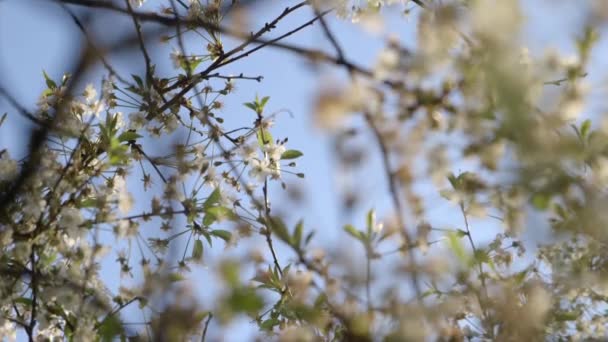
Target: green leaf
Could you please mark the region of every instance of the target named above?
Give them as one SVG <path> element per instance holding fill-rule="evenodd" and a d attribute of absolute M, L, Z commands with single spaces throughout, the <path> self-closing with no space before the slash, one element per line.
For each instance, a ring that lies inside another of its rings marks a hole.
<path fill-rule="evenodd" d="M 44 267 L 51 265 L 57 258 L 57 253 L 50 253 L 46 254 L 47 253 L 40 255 L 40 264 Z"/>
<path fill-rule="evenodd" d="M 201 236 L 202 234 L 208 242 L 211 247 L 212 247 L 212 241 L 211 236 L 206 229 L 201 232 Z"/>
<path fill-rule="evenodd" d="M 139 297 L 138 300 L 138 307 L 141 309 L 145 308 L 148 304 L 148 299 L 143 297 Z"/>
<path fill-rule="evenodd" d="M 531 200 L 532 204 L 536 209 L 541 210 L 546 210 L 548 207 L 550 203 L 550 195 L 541 193 L 537 193 L 533 195 Z"/>
<path fill-rule="evenodd" d="M 438 294 L 437 290 L 433 288 L 430 288 L 421 294 L 420 298 L 422 298 L 422 299 L 434 294 Z"/>
<path fill-rule="evenodd" d="M 594 43 L 596 43 L 599 38 L 599 35 L 596 29 L 589 25 L 587 25 L 583 34 L 583 36 L 577 39 L 576 44 L 579 52 L 583 59 L 587 58 L 590 50 Z"/>
<path fill-rule="evenodd" d="M 125 88 L 124 89 L 129 91 L 133 93 L 138 95 L 142 95 L 144 93 L 141 90 L 133 86 L 129 86 Z"/>
<path fill-rule="evenodd" d="M 515 281 L 516 285 L 521 285 L 525 279 L 527 275 L 527 270 L 525 270 L 515 274 L 513 277 Z"/>
<path fill-rule="evenodd" d="M 454 254 L 459 260 L 462 264 L 466 265 L 469 264 L 469 258 L 466 251 L 461 242 L 459 234 L 452 232 L 448 233 L 448 243 L 450 248 Z"/>
<path fill-rule="evenodd" d="M 312 231 L 308 233 L 305 238 L 304 243 L 306 246 L 309 243 L 314 236 L 315 231 Z"/>
<path fill-rule="evenodd" d="M 177 272 L 172 272 L 174 273 L 170 273 L 168 277 L 170 282 L 178 282 L 184 280 L 185 278 L 182 274 Z"/>
<path fill-rule="evenodd" d="M 361 241 L 365 241 L 365 236 L 363 232 L 359 231 L 353 226 L 349 224 L 348 224 L 343 227 L 344 231 L 348 233 L 348 234 Z"/>
<path fill-rule="evenodd" d="M 56 89 L 57 87 L 56 83 L 49 77 L 47 73 L 43 70 L 43 75 L 45 79 L 47 87 L 51 89 Z"/>
<path fill-rule="evenodd" d="M 263 330 L 270 331 L 272 331 L 274 327 L 281 323 L 280 322 L 279 320 L 275 318 L 271 318 L 264 321 L 260 324 L 260 328 Z"/>
<path fill-rule="evenodd" d="M 300 157 L 304 154 L 303 153 L 297 150 L 287 150 L 281 155 L 281 159 L 284 160 L 295 159 Z"/>
<path fill-rule="evenodd" d="M 142 136 L 132 131 L 126 131 L 119 135 L 118 139 L 121 143 L 122 142 L 128 141 L 135 140 L 142 137 Z"/>
<path fill-rule="evenodd" d="M 260 102 L 259 101 L 259 106 L 260 110 L 263 110 L 265 106 L 269 100 L 270 98 L 269 96 L 265 96 L 265 98 L 264 96 Z"/>
<path fill-rule="evenodd" d="M 321 308 L 322 305 L 327 302 L 327 296 L 325 293 L 321 293 L 315 300 L 313 306 L 316 308 Z"/>
<path fill-rule="evenodd" d="M 197 239 L 194 244 L 194 246 L 192 252 L 192 259 L 199 261 L 201 261 L 203 258 L 203 245 L 202 241 L 203 240 Z"/>
<path fill-rule="evenodd" d="M 251 315 L 255 315 L 259 310 L 263 309 L 264 305 L 264 300 L 256 293 L 254 289 L 244 288 L 236 288 L 233 292 L 228 299 L 228 307 L 237 312 L 243 312 Z"/>
<path fill-rule="evenodd" d="M 214 207 L 206 208 L 205 211 L 206 215 L 204 221 L 209 215 L 214 220 L 211 222 L 218 221 L 225 219 L 234 220 L 239 217 L 230 209 L 222 206 L 216 206 Z M 205 224 L 208 225 L 210 224 Z"/>
<path fill-rule="evenodd" d="M 184 57 L 184 59 L 181 63 L 180 61 L 180 66 L 186 71 L 188 71 L 188 66 L 190 66 L 190 71 L 194 71 L 194 69 L 204 60 L 201 58 L 190 58 L 190 60 L 186 60 Z"/>
<path fill-rule="evenodd" d="M 123 331 L 123 327 L 121 322 L 115 314 L 110 316 L 106 317 L 103 321 L 99 326 L 98 331 L 101 337 L 101 341 L 108 342 L 114 341 L 116 336 L 120 335 Z"/>
<path fill-rule="evenodd" d="M 468 235 L 468 234 L 465 230 L 459 229 L 457 229 L 455 233 L 456 234 L 457 234 L 459 238 L 463 237 Z"/>
<path fill-rule="evenodd" d="M 247 103 L 242 104 L 248 108 L 252 109 L 253 111 L 257 113 L 257 108 L 255 104 L 250 102 L 245 102 Z"/>
<path fill-rule="evenodd" d="M 269 226 L 270 224 L 271 231 L 275 233 L 277 237 L 278 237 L 285 242 L 289 244 L 291 244 L 291 240 L 290 235 L 285 224 L 281 218 L 277 217 L 269 217 L 268 220 Z"/>
<path fill-rule="evenodd" d="M 585 141 L 587 137 L 591 127 L 591 121 L 588 119 L 581 124 L 580 132 L 581 140 Z"/>
<path fill-rule="evenodd" d="M 371 233 L 375 224 L 376 218 L 375 210 L 371 209 L 372 210 L 369 210 L 367 215 L 366 222 L 367 230 L 368 234 L 372 234 Z"/>
<path fill-rule="evenodd" d="M 110 164 L 114 166 L 117 165 L 124 164 L 127 158 L 128 146 L 121 144 L 117 138 L 112 137 L 110 141 L 110 147 L 107 152 L 109 157 Z"/>
<path fill-rule="evenodd" d="M 208 215 L 205 215 L 202 222 L 204 226 L 209 226 L 215 222 L 216 221 L 216 217 L 215 216 L 211 214 L 206 214 Z"/>
<path fill-rule="evenodd" d="M 141 90 L 141 88 L 144 88 L 143 82 L 141 78 L 142 77 L 140 77 L 136 75 L 133 74 L 131 75 L 132 77 L 135 81 Z"/>
<path fill-rule="evenodd" d="M 453 188 L 453 189 L 457 190 L 458 188 L 458 178 L 452 173 L 450 173 L 447 177 L 449 181 Z"/>
<path fill-rule="evenodd" d="M 180 66 L 183 70 L 187 72 L 189 66 L 190 70 L 190 71 L 194 71 L 196 68 L 203 60 L 202 58 L 191 57 L 189 58 L 185 57 L 181 57 L 179 62 Z"/>
<path fill-rule="evenodd" d="M 221 195 L 219 187 L 216 187 L 215 189 L 204 202 L 203 207 L 204 208 L 206 209 L 211 207 L 219 202 L 221 198 Z"/>
<path fill-rule="evenodd" d="M 261 128 L 259 128 L 256 134 L 259 145 L 261 147 L 265 146 L 267 144 L 272 144 L 273 142 L 273 138 L 271 134 L 268 130 Z"/>
<path fill-rule="evenodd" d="M 26 305 L 24 306 L 31 306 L 33 301 L 32 300 L 32 299 L 25 297 L 22 297 L 14 299 L 14 303 Z"/>
<path fill-rule="evenodd" d="M 482 249 L 479 249 L 475 251 L 474 256 L 475 261 L 480 264 L 487 263 L 491 260 L 490 259 L 489 256 L 486 250 Z"/>
<path fill-rule="evenodd" d="M 219 230 L 213 230 L 209 233 L 212 235 L 222 239 L 226 242 L 228 242 L 230 241 L 232 237 L 232 233 L 226 230 L 221 230 L 217 229 Z"/>
<path fill-rule="evenodd" d="M 79 204 L 79 208 L 89 208 L 96 207 L 97 203 L 97 199 L 95 198 L 85 198 L 87 199 L 82 199 Z"/>
<path fill-rule="evenodd" d="M 559 322 L 566 321 L 572 321 L 577 320 L 580 315 L 580 312 L 576 311 L 558 311 L 553 314 L 554 319 Z"/>
<path fill-rule="evenodd" d="M 298 248 L 300 247 L 302 241 L 303 225 L 303 220 L 300 220 L 296 225 L 293 236 L 293 245 Z"/>

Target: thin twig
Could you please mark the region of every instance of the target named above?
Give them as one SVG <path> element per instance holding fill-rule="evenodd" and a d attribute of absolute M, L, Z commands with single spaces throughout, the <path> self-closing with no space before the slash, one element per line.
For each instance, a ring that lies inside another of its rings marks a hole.
<path fill-rule="evenodd" d="M 483 297 L 476 292 L 477 297 L 481 308 L 483 313 L 483 320 L 491 324 L 490 318 L 486 303 L 488 296 L 487 287 L 483 270 L 482 262 L 478 260 L 477 264 L 478 264 L 479 275 L 484 293 Z M 475 260 L 477 255 L 477 250 L 473 239 L 470 231 L 470 227 L 467 215 L 464 207 L 464 203 L 461 201 L 459 205 L 464 221 L 465 225 L 466 235 L 473 251 Z M 491 326 L 488 330 L 492 336 L 493 334 L 493 330 Z"/>
<path fill-rule="evenodd" d="M 206 319 L 202 335 L 201 340 L 201 342 L 205 342 L 206 338 L 206 336 L 211 319 L 212 321 L 213 315 L 210 311 L 207 318 L 208 319 Z"/>

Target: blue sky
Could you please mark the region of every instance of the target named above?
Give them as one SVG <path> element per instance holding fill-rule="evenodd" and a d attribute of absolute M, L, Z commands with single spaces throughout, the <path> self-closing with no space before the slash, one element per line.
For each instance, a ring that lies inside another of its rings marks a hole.
<path fill-rule="evenodd" d="M 304 216 L 307 228 L 316 230 L 320 245 L 331 246 L 341 242 L 344 237 L 341 227 L 345 222 L 362 226 L 365 212 L 372 206 L 382 213 L 390 207 L 380 169 L 373 166 L 366 169 L 366 173 L 357 175 L 362 178 L 361 185 L 368 195 L 358 210 L 346 216 L 341 215 L 338 187 L 339 181 L 332 158 L 331 137 L 315 128 L 312 117 L 315 95 L 320 84 L 331 79 L 344 79 L 343 71 L 330 68 L 313 69 L 299 57 L 279 50 L 268 48 L 225 68 L 225 74 L 264 75 L 263 82 L 238 81 L 236 94 L 228 98 L 223 112 L 225 119 L 252 114 L 241 105 L 256 95 L 272 97 L 267 107 L 271 111 L 286 109 L 293 115 L 280 115 L 273 131 L 275 138 L 289 137 L 289 147 L 303 151 L 305 156 L 299 160 L 298 171 L 307 174 L 304 180 L 291 178 L 307 190 L 304 204 L 289 208 L 293 221 Z M 32 109 L 44 86 L 42 70 L 57 78 L 69 67 L 66 57 L 82 43 L 82 36 L 69 17 L 55 4 L 39 1 L 2 1 L 0 5 L 0 72 L 2 84 L 10 89 L 17 99 Z M 544 48 L 552 46 L 563 51 L 573 51 L 572 38 L 576 32 L 569 29 L 578 27 L 586 12 L 573 2 L 544 0 L 532 2 L 523 1 L 526 12 L 533 24 L 527 27 L 523 38 L 530 46 L 539 46 L 531 52 L 539 55 Z M 332 18 L 329 21 L 350 59 L 362 65 L 370 65 L 385 42 L 386 35 L 374 35 L 349 23 Z M 0 130 L 0 148 L 9 148 L 13 156 L 24 156 L 30 126 L 0 99 L 0 114 L 9 111 L 9 120 Z M 396 33 L 406 46 L 415 47 L 415 15 L 404 21 L 397 11 L 387 13 L 386 31 Z M 436 216 L 438 225 L 460 226 L 462 220 L 446 201 L 429 192 L 427 200 L 430 215 Z M 249 18 L 254 28 L 275 17 L 282 9 L 296 1 L 260 1 Z M 292 36 L 287 41 L 332 52 L 319 26 L 315 25 Z M 117 69 L 125 74 L 144 72 L 143 59 L 136 49 L 135 53 L 113 56 L 112 61 Z M 123 29 L 131 29 L 131 22 L 127 18 L 121 21 L 97 19 L 94 28 L 107 37 L 121 33 Z M 305 8 L 287 17 L 273 34 L 281 33 L 297 26 L 311 18 L 312 10 Z M 159 47 L 152 55 L 160 74 L 173 72 L 168 55 L 174 45 Z M 592 68 L 606 71 L 606 39 L 593 54 Z M 238 328 L 226 332 L 225 340 L 238 340 L 250 329 L 239 323 Z M 606 107 L 600 100 L 605 90 L 601 90 L 597 100 L 590 103 L 594 114 Z M 200 282 L 212 284 L 212 279 L 203 271 L 195 272 Z M 272 192 L 272 198 L 283 199 L 285 195 L 277 183 Z M 107 273 L 103 275 L 110 283 L 118 284 L 117 274 Z M 143 9 L 156 9 L 161 1 L 149 0 Z M 370 144 L 369 150 L 374 152 L 369 165 L 379 165 L 374 146 Z M 590 76 L 593 84 L 604 81 L 602 72 Z M 200 41 L 190 40 L 187 47 L 200 50 Z M 223 249 L 219 243 L 214 245 L 214 254 L 219 255 Z M 99 85 L 99 70 L 90 77 Z M 285 249 L 279 248 L 279 253 L 285 253 Z M 227 38 L 226 46 L 232 42 Z M 421 189 L 432 189 L 423 185 Z M 210 291 L 204 297 L 212 296 Z"/>

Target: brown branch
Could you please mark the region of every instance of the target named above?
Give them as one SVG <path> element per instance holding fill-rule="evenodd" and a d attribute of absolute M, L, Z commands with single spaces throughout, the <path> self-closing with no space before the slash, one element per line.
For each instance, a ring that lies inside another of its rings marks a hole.
<path fill-rule="evenodd" d="M 260 45 L 232 58 L 221 63 L 219 66 L 222 66 L 233 62 L 248 56 L 253 53 L 267 46 L 272 45 L 294 34 L 311 25 L 316 21 L 320 19 L 325 15 L 331 11 L 326 11 L 319 14 L 312 19 L 299 26 L 292 30 L 278 37 L 268 41 L 261 43 Z"/>
<path fill-rule="evenodd" d="M 276 27 L 277 24 L 289 14 L 308 3 L 305 1 L 294 6 L 285 8 L 285 10 L 276 18 L 271 22 L 266 24 L 254 34 L 249 36 L 240 32 L 236 33 L 232 31 L 229 33 L 215 24 L 214 27 L 218 28 L 218 32 L 236 36 L 246 39 L 245 41 L 228 52 L 224 53 L 205 69 L 190 79 L 190 78 L 178 81 L 165 91 L 184 86 L 183 89 L 171 99 L 158 109 L 159 113 L 161 113 L 172 106 L 204 79 L 213 71 L 226 64 L 224 62 L 250 44 L 259 40 L 261 36 Z M 149 120 L 153 118 L 153 114 L 148 114 L 147 119 Z"/>

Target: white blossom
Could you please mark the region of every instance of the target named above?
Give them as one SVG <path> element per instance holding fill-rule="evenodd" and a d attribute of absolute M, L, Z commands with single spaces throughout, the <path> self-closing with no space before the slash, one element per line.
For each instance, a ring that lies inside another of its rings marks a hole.
<path fill-rule="evenodd" d="M 203 183 L 209 186 L 214 189 L 218 187 L 220 183 L 220 179 L 217 174 L 217 169 L 213 166 L 209 166 L 204 177 L 204 181 Z"/>
<path fill-rule="evenodd" d="M 259 182 L 263 182 L 271 173 L 269 162 L 266 158 L 261 160 L 256 158 L 250 161 L 250 167 L 249 176 Z"/>
<path fill-rule="evenodd" d="M 173 63 L 174 68 L 176 69 L 180 69 L 181 67 L 181 62 L 183 58 L 183 56 L 182 52 L 178 49 L 173 49 L 173 50 L 170 54 L 170 58 Z"/>
<path fill-rule="evenodd" d="M 79 209 L 71 207 L 63 207 L 60 214 L 60 218 L 58 224 L 60 228 L 67 230 L 73 233 L 79 230 L 79 226 L 84 222 L 84 220 Z"/>
<path fill-rule="evenodd" d="M 93 85 L 92 84 L 88 84 L 85 88 L 83 95 L 87 104 L 91 104 L 92 103 L 96 100 L 97 96 L 97 92 Z"/>
<path fill-rule="evenodd" d="M 119 176 L 114 178 L 114 188 L 113 186 L 114 195 L 118 202 L 118 208 L 120 212 L 124 214 L 128 213 L 131 209 L 133 201 L 132 195 L 127 190 L 125 178 Z"/>
<path fill-rule="evenodd" d="M 139 112 L 134 112 L 129 114 L 129 121 L 128 128 L 131 129 L 138 129 L 142 127 L 146 124 L 147 120 L 145 119 L 145 115 L 143 112 L 137 111 Z"/>
<path fill-rule="evenodd" d="M 196 20 L 201 12 L 201 5 L 199 1 L 200 0 L 190 0 L 190 4 L 188 10 L 187 19 L 190 20 Z"/>
<path fill-rule="evenodd" d="M 0 327 L 0 338 L 1 338 L 5 341 L 9 341 L 11 342 L 16 341 L 17 336 L 16 335 L 17 329 L 15 324 L 8 320 L 4 320 L 3 324 Z"/>
<path fill-rule="evenodd" d="M 23 212 L 25 216 L 31 218 L 38 219 L 38 217 L 42 211 L 46 206 L 47 202 L 43 199 L 36 199 L 35 196 L 30 196 L 32 197 L 27 197 L 25 201 L 25 205 L 23 207 Z"/>
<path fill-rule="evenodd" d="M 390 46 L 389 48 L 383 49 L 379 54 L 376 61 L 376 65 L 374 68 L 374 77 L 379 80 L 385 79 L 386 77 L 390 75 L 393 70 L 398 67 L 400 59 L 399 52 Z"/>
<path fill-rule="evenodd" d="M 253 159 L 258 157 L 258 151 L 257 142 L 252 142 L 254 143 L 249 143 L 241 145 L 238 150 L 239 155 L 243 160 L 248 162 Z"/>
<path fill-rule="evenodd" d="M 265 151 L 268 155 L 269 159 L 273 161 L 273 162 L 277 162 L 282 159 L 281 158 L 282 155 L 286 150 L 285 146 L 281 144 L 267 144 L 264 149 Z"/>
<path fill-rule="evenodd" d="M 55 325 L 48 325 L 43 329 L 39 329 L 36 337 L 36 341 L 58 341 L 63 339 L 63 333 L 61 329 L 60 329 Z"/>
<path fill-rule="evenodd" d="M 40 112 L 44 112 L 49 110 L 51 105 L 52 105 L 52 102 L 50 97 L 46 95 L 41 95 L 38 100 L 37 103 L 39 113 Z"/>
<path fill-rule="evenodd" d="M 106 79 L 104 78 L 102 82 L 102 98 L 106 99 L 107 100 L 109 99 L 114 90 L 114 76 L 110 76 L 110 77 Z"/>

